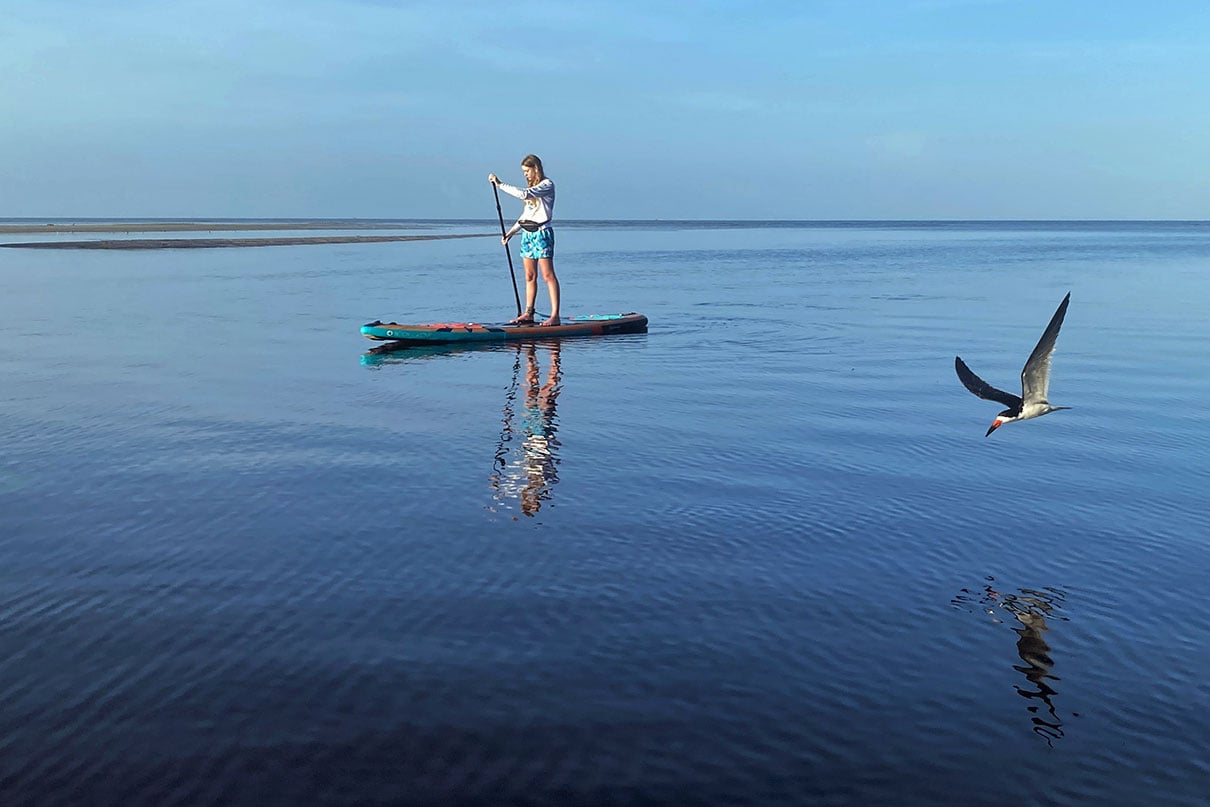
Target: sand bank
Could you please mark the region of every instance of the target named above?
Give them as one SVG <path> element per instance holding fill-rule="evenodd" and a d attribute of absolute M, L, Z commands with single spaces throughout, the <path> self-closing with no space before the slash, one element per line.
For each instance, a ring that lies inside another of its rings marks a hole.
<path fill-rule="evenodd" d="M 123 239 L 62 241 L 11 243 L 0 244 L 0 248 L 141 250 L 164 249 L 245 247 L 305 245 L 434 240 L 487 237 L 493 235 L 499 238 L 499 233 L 475 233 L 468 234 L 410 235 L 386 236 L 337 236 L 242 238 Z"/>
<path fill-rule="evenodd" d="M 137 222 L 18 224 L 0 224 L 0 233 L 10 234 L 110 233 L 179 232 L 206 232 L 277 230 L 283 231 L 298 230 L 380 230 L 423 229 L 425 225 L 390 223 L 380 223 L 357 220 L 314 220 L 310 221 L 283 221 L 227 222 L 219 221 Z"/>

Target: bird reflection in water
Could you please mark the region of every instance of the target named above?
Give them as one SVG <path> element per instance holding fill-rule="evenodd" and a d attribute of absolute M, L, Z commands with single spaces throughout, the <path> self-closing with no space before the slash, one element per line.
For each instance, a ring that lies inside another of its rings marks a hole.
<path fill-rule="evenodd" d="M 1024 676 L 1030 686 L 1013 685 L 1016 692 L 1031 703 L 1027 708 L 1030 714 L 1033 731 L 1053 747 L 1053 742 L 1064 737 L 1063 724 L 1053 700 L 1058 693 L 1050 683 L 1062 680 L 1052 673 L 1054 662 L 1045 635 L 1049 631 L 1048 620 L 1067 621 L 1057 613 L 1066 596 L 1061 590 L 1049 586 L 1041 590 L 1020 588 L 1017 593 L 1003 593 L 993 588 L 994 578 L 990 577 L 979 594 L 965 588 L 953 601 L 954 605 L 976 604 L 997 622 L 1002 622 L 998 614 L 1002 611 L 1009 613 L 1018 624 L 1011 629 L 1017 634 L 1016 652 L 1023 663 L 1012 668 Z"/>
<path fill-rule="evenodd" d="M 513 381 L 504 409 L 501 436 L 498 444 L 491 481 L 493 498 L 498 505 L 508 506 L 512 499 L 519 500 L 521 513 L 532 518 L 550 498 L 553 485 L 557 483 L 560 445 L 557 435 L 556 404 L 561 390 L 562 374 L 559 343 L 555 341 L 541 346 L 532 343 L 518 346 Z M 524 361 L 524 396 L 521 411 L 516 411 L 519 374 Z M 545 375 L 540 365 L 541 353 L 549 353 Z"/>

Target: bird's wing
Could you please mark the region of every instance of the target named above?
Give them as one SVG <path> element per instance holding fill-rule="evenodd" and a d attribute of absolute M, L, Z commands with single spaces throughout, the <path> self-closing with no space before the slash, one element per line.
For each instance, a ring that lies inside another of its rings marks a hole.
<path fill-rule="evenodd" d="M 1063 322 L 1070 298 L 1070 291 L 1061 302 L 1022 370 L 1022 396 L 1027 403 L 1047 403 L 1051 364 L 1051 358 L 1061 326 Z"/>
<path fill-rule="evenodd" d="M 955 356 L 955 368 L 958 376 L 963 385 L 972 393 L 978 397 L 984 399 L 997 401 L 1008 407 L 1020 409 L 1023 400 L 1017 396 L 993 387 L 973 373 L 961 359 L 962 358 Z"/>

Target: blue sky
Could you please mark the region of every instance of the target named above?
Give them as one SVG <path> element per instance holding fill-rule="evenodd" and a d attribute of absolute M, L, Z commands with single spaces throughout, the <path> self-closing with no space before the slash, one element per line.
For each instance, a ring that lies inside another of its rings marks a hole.
<path fill-rule="evenodd" d="M 1137 218 L 1210 219 L 1210 5 L 1198 2 L 944 0 L 747 2 L 497 2 L 349 0 L 206 0 L 110 2 L 0 0 L 0 217 L 164 216 L 493 218 L 496 209 L 485 176 L 491 170 L 520 183 L 519 159 L 535 151 L 558 184 L 560 218 L 876 219 Z"/>

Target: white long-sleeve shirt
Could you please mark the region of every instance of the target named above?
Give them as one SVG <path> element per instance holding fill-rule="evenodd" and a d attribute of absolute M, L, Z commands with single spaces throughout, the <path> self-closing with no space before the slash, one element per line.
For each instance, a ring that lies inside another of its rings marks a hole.
<path fill-rule="evenodd" d="M 498 188 L 508 194 L 523 201 L 524 205 L 523 211 L 514 228 L 520 227 L 519 221 L 531 221 L 540 224 L 549 224 L 553 222 L 553 213 L 555 198 L 555 184 L 550 178 L 545 178 L 533 186 L 522 188 L 500 182 Z"/>

